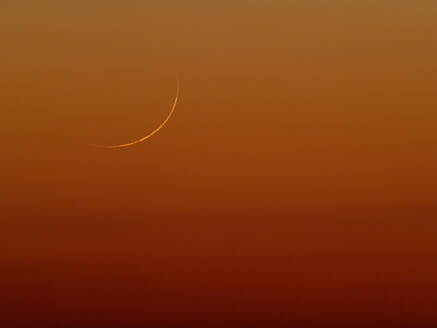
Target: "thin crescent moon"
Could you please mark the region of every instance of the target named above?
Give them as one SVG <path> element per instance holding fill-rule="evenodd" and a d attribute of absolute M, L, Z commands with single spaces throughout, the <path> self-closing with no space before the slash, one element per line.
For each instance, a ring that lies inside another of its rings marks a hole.
<path fill-rule="evenodd" d="M 168 115 L 165 119 L 157 128 L 147 135 L 141 138 L 131 142 L 123 144 L 115 145 L 97 145 L 93 144 L 93 146 L 112 149 L 129 147 L 130 146 L 140 143 L 150 138 L 151 137 L 164 127 L 172 116 L 174 112 L 177 105 L 179 98 L 180 86 L 180 82 L 178 79 L 177 86 L 176 95 L 174 100 L 170 111 Z"/>

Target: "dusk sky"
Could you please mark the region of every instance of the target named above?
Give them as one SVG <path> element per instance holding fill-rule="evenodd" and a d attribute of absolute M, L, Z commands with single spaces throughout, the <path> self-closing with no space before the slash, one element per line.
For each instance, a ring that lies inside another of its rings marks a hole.
<path fill-rule="evenodd" d="M 0 2 L 0 106 L 1 112 L 0 327 L 50 327 L 404 327 L 425 328 L 437 326 L 437 221 L 437 1 L 367 0 L 139 1 L 89 1 L 18 0 Z M 122 144 L 146 136 L 163 122 L 172 106 L 180 80 L 180 97 L 173 116 L 157 134 L 142 143 L 121 149 L 98 149 L 91 144 Z"/>

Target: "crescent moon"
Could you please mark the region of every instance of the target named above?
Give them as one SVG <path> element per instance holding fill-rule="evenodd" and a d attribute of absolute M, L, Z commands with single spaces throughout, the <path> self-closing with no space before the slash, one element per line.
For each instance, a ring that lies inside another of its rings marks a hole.
<path fill-rule="evenodd" d="M 141 138 L 128 143 L 116 145 L 97 145 L 93 144 L 92 146 L 93 146 L 112 149 L 129 147 L 142 142 L 150 138 L 163 128 L 165 126 L 172 116 L 174 112 L 178 102 L 179 99 L 180 85 L 179 79 L 177 83 L 176 95 L 173 102 L 171 109 L 169 113 L 163 122 L 156 128 L 151 132 L 145 136 Z"/>

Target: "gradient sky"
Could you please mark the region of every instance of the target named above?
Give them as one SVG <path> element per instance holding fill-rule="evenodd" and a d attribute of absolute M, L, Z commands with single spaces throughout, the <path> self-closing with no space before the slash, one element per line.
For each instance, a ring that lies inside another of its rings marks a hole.
<path fill-rule="evenodd" d="M 1 147 L 0 292 L 2 296 L 0 325 L 9 327 L 64 326 L 69 327 L 147 324 L 198 326 L 251 323 L 272 327 L 280 324 L 351 326 L 435 326 L 437 229 L 437 148 L 436 110 L 437 62 L 437 3 L 433 1 L 374 0 L 358 1 L 292 0 L 214 1 L 89 1 L 19 0 L 0 3 L 0 69 Z M 96 149 L 88 144 L 116 144 L 130 141 L 151 132 L 166 116 L 174 99 L 177 79 L 181 81 L 181 100 L 169 124 L 147 142 L 121 150 Z"/>

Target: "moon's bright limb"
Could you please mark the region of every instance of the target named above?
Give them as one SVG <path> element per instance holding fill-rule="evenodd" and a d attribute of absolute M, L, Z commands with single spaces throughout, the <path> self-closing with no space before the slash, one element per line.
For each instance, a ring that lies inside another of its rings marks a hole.
<path fill-rule="evenodd" d="M 94 145 L 92 146 L 107 148 L 112 149 L 128 147 L 142 142 L 150 138 L 151 137 L 164 127 L 169 120 L 173 114 L 177 105 L 179 99 L 180 83 L 178 79 L 177 86 L 176 95 L 174 100 L 170 111 L 168 115 L 162 123 L 154 130 L 147 135 L 141 138 L 131 142 L 123 144 L 115 145 Z"/>

